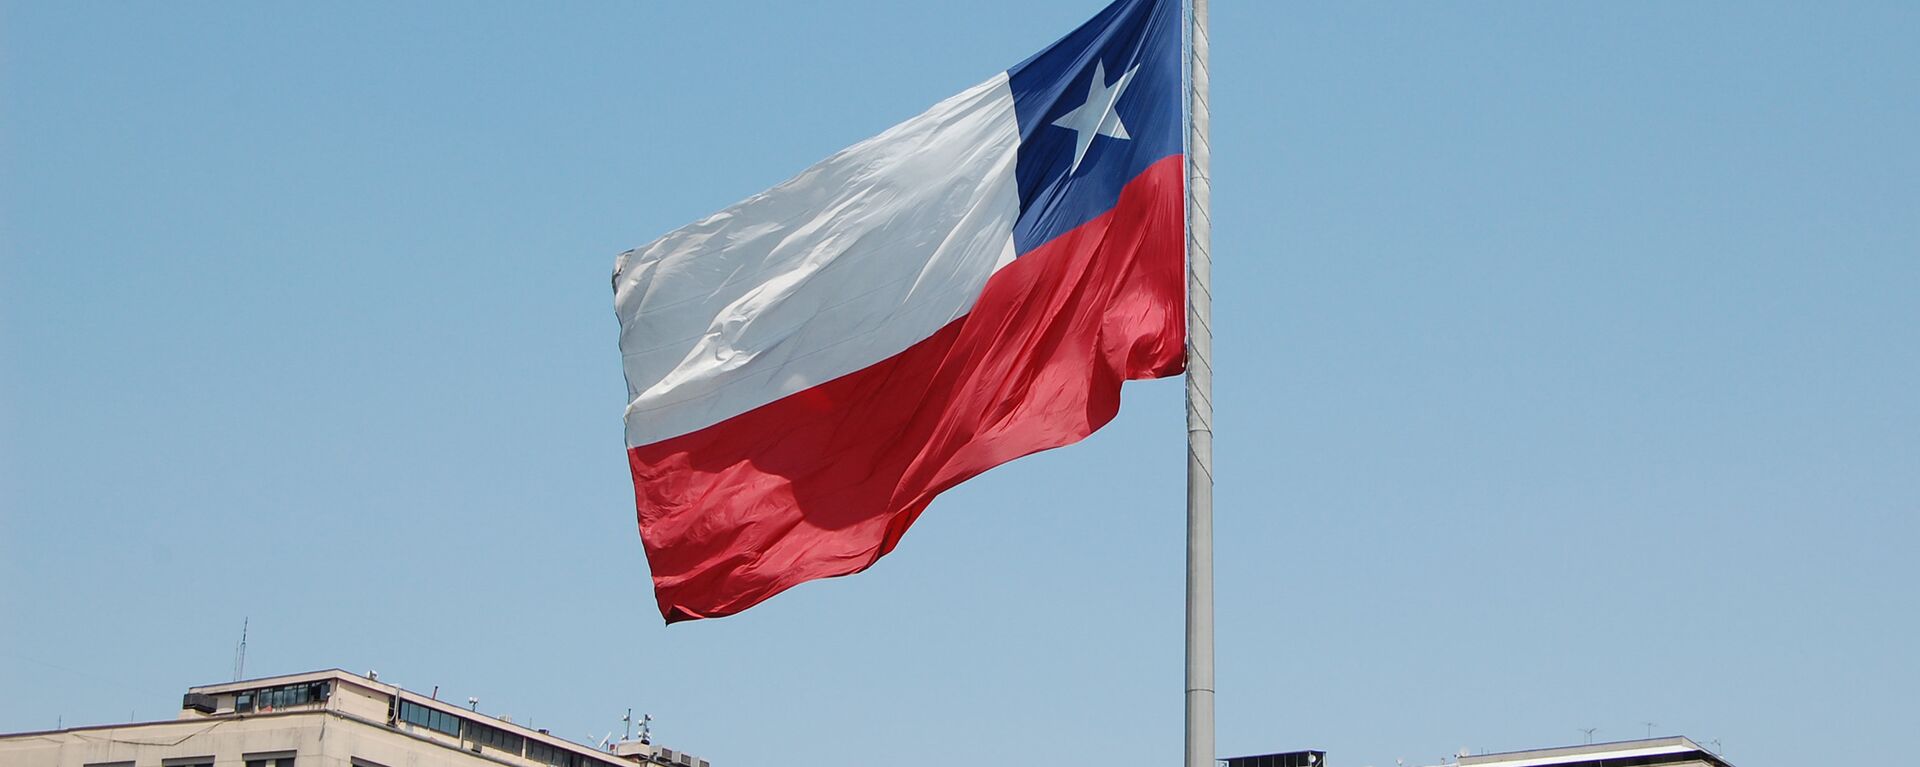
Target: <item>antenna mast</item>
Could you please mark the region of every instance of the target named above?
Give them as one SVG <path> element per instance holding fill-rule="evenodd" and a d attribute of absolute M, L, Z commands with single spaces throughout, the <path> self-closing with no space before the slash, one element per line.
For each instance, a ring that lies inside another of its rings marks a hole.
<path fill-rule="evenodd" d="M 243 628 L 241 637 L 236 648 L 233 673 L 233 681 L 239 681 L 244 678 L 245 659 L 247 647 L 247 641 L 248 625 L 250 621 L 250 617 L 243 617 Z"/>

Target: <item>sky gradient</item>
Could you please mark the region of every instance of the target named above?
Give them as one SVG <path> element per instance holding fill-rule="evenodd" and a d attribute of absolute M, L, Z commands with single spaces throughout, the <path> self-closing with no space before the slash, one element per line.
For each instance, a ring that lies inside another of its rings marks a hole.
<path fill-rule="evenodd" d="M 805 585 L 734 618 L 663 627 L 652 603 L 621 445 L 622 383 L 608 280 L 615 254 L 760 190 L 1026 57 L 1096 12 L 1098 0 L 504 4 L 0 3 L 0 687 L 0 732 L 173 716 L 186 686 L 229 679 L 242 618 L 251 619 L 249 677 L 337 666 L 456 699 L 577 739 L 600 738 L 629 707 L 655 716 L 657 741 L 735 767 L 838 751 L 846 764 L 965 765 L 988 753 L 1053 764 L 1168 765 L 1180 758 L 1183 434 L 1179 380 L 1129 384 L 1121 418 L 1082 444 L 1005 465 L 941 497 L 894 552 L 865 575 Z M 1215 0 L 1214 62 L 1219 744 L 1223 756 L 1314 747 L 1339 767 L 1433 764 L 1449 753 L 1524 748 L 1669 733 L 1717 740 L 1740 767 L 1863 762 L 1902 750 L 1916 710 L 1920 498 L 1920 5 L 1909 3 L 1297 3 Z"/>

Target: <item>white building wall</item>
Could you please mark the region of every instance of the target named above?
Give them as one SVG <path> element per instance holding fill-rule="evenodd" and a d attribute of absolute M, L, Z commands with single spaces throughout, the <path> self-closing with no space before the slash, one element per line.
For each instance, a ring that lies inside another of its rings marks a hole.
<path fill-rule="evenodd" d="M 528 760 L 498 752 L 473 753 L 453 739 L 435 733 L 431 740 L 382 724 L 364 722 L 322 711 L 294 713 L 264 714 L 234 718 L 200 719 L 0 736 L 0 767 L 120 767 L 130 761 L 133 767 L 170 767 L 184 762 L 202 764 L 195 757 L 212 757 L 214 767 L 243 767 L 247 756 L 293 752 L 296 767 L 524 767 Z"/>
<path fill-rule="evenodd" d="M 526 755 L 480 747 L 453 736 L 404 721 L 387 722 L 397 699 L 462 718 L 584 757 L 590 755 L 597 765 L 645 765 L 652 748 L 622 758 L 393 686 L 336 670 L 194 687 L 189 692 L 187 703 L 211 703 L 215 710 L 211 715 L 184 707 L 179 720 L 112 726 L 76 728 L 51 732 L 0 734 L 0 767 L 130 767 L 199 767 L 211 756 L 213 767 L 244 767 L 248 756 L 293 753 L 296 767 L 548 767 Z M 236 692 L 322 682 L 331 685 L 325 699 L 271 711 L 234 712 Z"/>
<path fill-rule="evenodd" d="M 352 684 L 337 684 L 328 702 L 335 710 L 345 714 L 373 721 L 385 721 L 388 717 L 391 697 L 387 694 Z"/>
<path fill-rule="evenodd" d="M 331 716 L 316 712 L 227 719 L 205 719 L 66 730 L 52 733 L 28 733 L 0 738 L 0 765 L 7 767 L 91 767 L 132 761 L 134 767 L 164 767 L 196 757 L 213 757 L 214 767 L 243 767 L 246 755 L 290 751 L 299 755 L 295 767 L 307 767 L 306 754 L 322 754 L 322 735 Z M 315 759 L 314 764 L 325 764 L 325 759 Z"/>

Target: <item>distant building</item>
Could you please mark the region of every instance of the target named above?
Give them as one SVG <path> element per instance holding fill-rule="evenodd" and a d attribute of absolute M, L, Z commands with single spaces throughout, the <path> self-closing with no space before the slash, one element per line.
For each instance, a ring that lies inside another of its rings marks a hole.
<path fill-rule="evenodd" d="M 641 767 L 710 767 L 708 761 L 640 740 L 620 741 L 604 751 L 338 669 L 190 688 L 184 696 L 178 720 L 71 728 L 52 731 L 0 735 L 0 765 L 7 767 Z"/>
<path fill-rule="evenodd" d="M 1460 757 L 1458 761 L 1459 767 L 1732 767 L 1724 759 L 1685 737 L 1662 738 L 1595 744 Z"/>
<path fill-rule="evenodd" d="M 1464 754 L 1437 767 L 1733 767 L 1723 758 L 1685 737 L 1662 738 L 1564 747 L 1471 756 Z M 1221 759 L 1227 767 L 1326 767 L 1326 752 L 1307 750 Z"/>
<path fill-rule="evenodd" d="M 1305 750 L 1300 751 L 1233 757 L 1222 760 L 1229 767 L 1325 767 L 1325 751 Z"/>

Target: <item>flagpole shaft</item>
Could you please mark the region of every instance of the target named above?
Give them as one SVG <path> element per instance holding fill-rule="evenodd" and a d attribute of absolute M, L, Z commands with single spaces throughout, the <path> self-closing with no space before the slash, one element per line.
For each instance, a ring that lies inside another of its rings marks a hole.
<path fill-rule="evenodd" d="M 1210 244 L 1211 237 L 1210 194 L 1208 0 L 1189 0 L 1191 15 L 1188 20 L 1189 130 L 1186 143 L 1188 206 L 1186 415 L 1188 428 L 1185 716 L 1185 767 L 1215 767 L 1214 619 L 1213 602 L 1212 446 Z"/>

